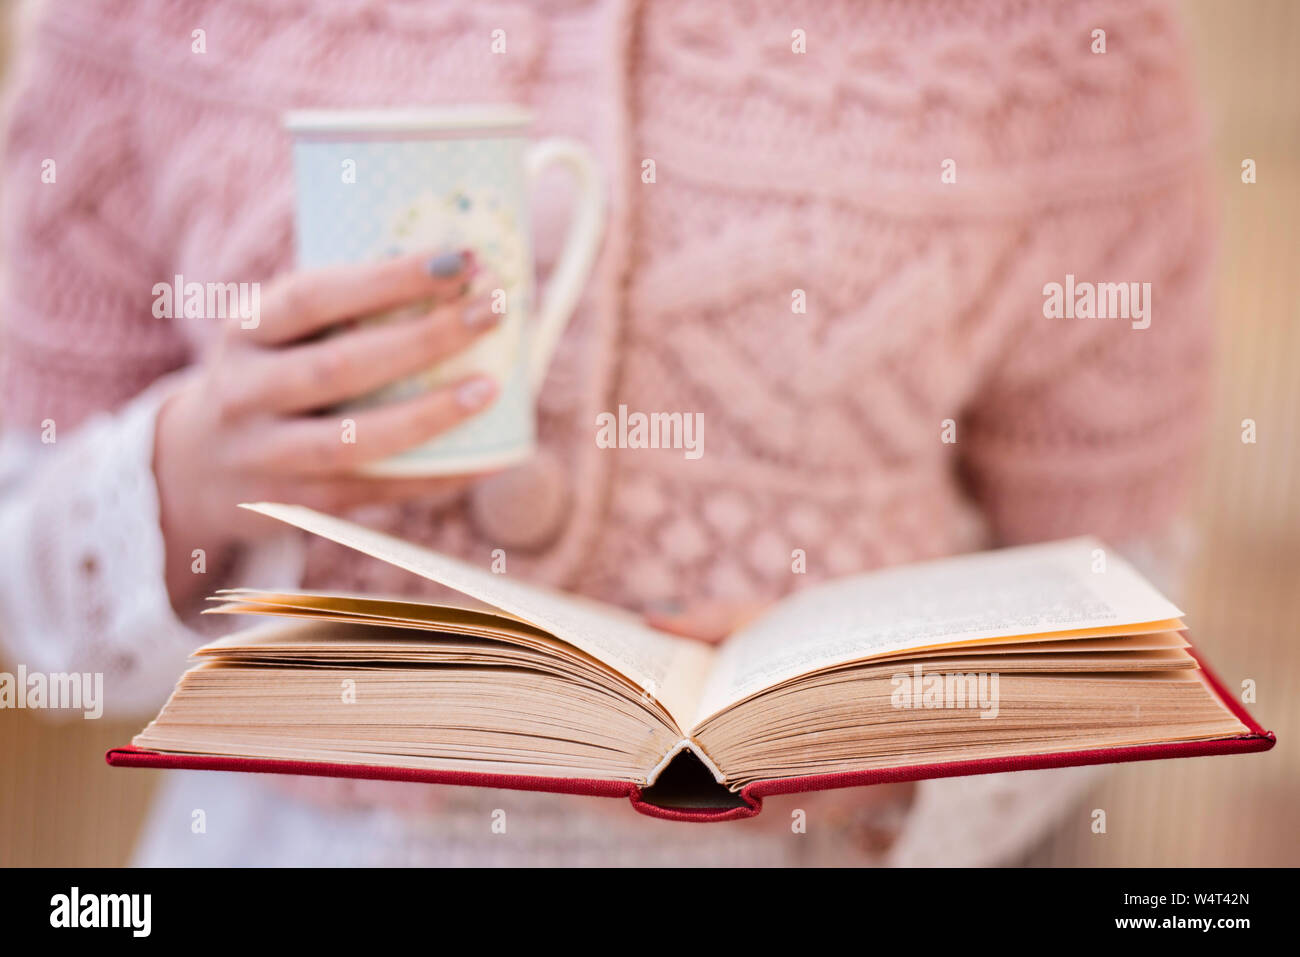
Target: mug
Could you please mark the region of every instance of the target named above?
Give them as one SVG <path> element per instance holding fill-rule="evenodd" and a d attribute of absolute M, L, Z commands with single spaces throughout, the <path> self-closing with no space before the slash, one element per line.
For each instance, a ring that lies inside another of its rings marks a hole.
<path fill-rule="evenodd" d="M 429 442 L 363 468 L 368 474 L 396 476 L 442 475 L 494 469 L 521 462 L 535 453 L 535 396 L 591 270 L 604 228 L 604 195 L 596 163 L 584 145 L 565 139 L 528 140 L 531 114 L 523 108 L 506 105 L 416 110 L 290 111 L 283 119 L 292 135 L 296 191 L 296 249 L 299 266 L 308 268 L 371 260 L 425 250 L 432 254 L 469 248 L 492 283 L 493 309 L 503 314 L 499 325 L 458 356 L 339 408 L 343 412 L 405 398 L 478 372 L 490 374 L 498 383 L 498 398 L 486 409 Z M 541 172 L 551 166 L 565 167 L 577 181 L 576 205 L 559 259 L 537 302 L 527 196 Z M 396 321 L 393 315 L 367 321 Z"/>

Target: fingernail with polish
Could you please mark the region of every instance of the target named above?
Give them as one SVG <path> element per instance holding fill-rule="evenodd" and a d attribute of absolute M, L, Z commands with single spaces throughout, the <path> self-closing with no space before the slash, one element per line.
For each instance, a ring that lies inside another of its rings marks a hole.
<path fill-rule="evenodd" d="M 476 377 L 461 384 L 456 391 L 456 400 L 460 406 L 466 409 L 476 409 L 486 404 L 495 393 L 496 389 L 495 385 L 491 379 L 484 377 Z"/>
<path fill-rule="evenodd" d="M 427 262 L 426 271 L 435 278 L 448 278 L 456 275 L 462 271 L 466 262 L 465 253 L 458 251 L 454 251 L 437 255 Z"/>

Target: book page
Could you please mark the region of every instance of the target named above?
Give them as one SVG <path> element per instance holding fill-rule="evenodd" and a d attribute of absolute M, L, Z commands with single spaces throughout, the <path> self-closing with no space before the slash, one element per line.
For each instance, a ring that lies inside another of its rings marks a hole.
<path fill-rule="evenodd" d="M 258 502 L 240 506 L 302 529 L 448 587 L 537 626 L 615 669 L 658 701 L 681 726 L 693 711 L 714 656 L 713 649 L 700 643 L 673 637 L 644 625 L 638 617 L 621 609 L 496 574 L 381 532 L 302 506 Z"/>
<path fill-rule="evenodd" d="M 1166 623 L 1182 615 L 1115 552 L 1091 537 L 1061 542 L 992 551 L 883 570 L 826 583 L 798 592 L 728 639 L 720 649 L 692 726 L 765 688 L 817 670 L 891 652 L 982 641 L 1157 622 Z M 1094 571 L 1095 549 L 1104 553 L 1104 571 Z"/>

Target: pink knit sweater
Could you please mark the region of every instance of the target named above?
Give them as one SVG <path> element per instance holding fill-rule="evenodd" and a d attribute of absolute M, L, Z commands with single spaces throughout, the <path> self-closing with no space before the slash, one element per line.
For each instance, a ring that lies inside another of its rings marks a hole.
<path fill-rule="evenodd" d="M 1180 37 L 1165 3 L 833 0 L 818 3 L 591 0 L 488 2 L 233 0 L 223 3 L 85 0 L 44 18 L 11 121 L 4 212 L 7 266 L 0 406 L 7 429 L 34 430 L 48 417 L 67 430 L 96 410 L 115 408 L 163 373 L 193 361 L 211 330 L 152 318 L 151 285 L 176 273 L 222 281 L 262 280 L 293 265 L 290 145 L 278 122 L 284 108 L 522 102 L 538 114 L 537 133 L 580 137 L 601 158 L 610 188 L 607 236 L 588 295 L 564 338 L 539 403 L 543 453 L 533 465 L 486 483 L 444 511 L 415 505 L 361 515 L 362 520 L 477 561 L 505 547 L 512 572 L 636 608 L 659 599 L 768 598 L 830 576 L 979 546 L 1089 532 L 1124 540 L 1164 527 L 1189 482 L 1205 389 L 1212 217 L 1199 165 L 1204 138 L 1187 84 Z M 704 412 L 706 453 L 600 449 L 593 438 L 598 412 L 629 410 Z M 1045 318 L 1043 286 L 1076 281 L 1152 283 L 1150 328 L 1122 320 Z M 411 577 L 323 544 L 313 546 L 306 584 L 394 592 L 421 588 Z M 540 268 L 551 261 L 565 204 L 542 197 L 536 215 Z M 43 159 L 57 159 L 57 185 L 38 182 Z M 807 552 L 807 574 L 791 574 L 792 550 Z M 506 53 L 490 53 L 493 30 L 505 30 Z M 193 30 L 205 30 L 206 53 L 191 52 Z M 1094 29 L 1106 30 L 1106 53 L 1092 52 Z M 806 314 L 791 310 L 797 289 L 806 295 Z"/>

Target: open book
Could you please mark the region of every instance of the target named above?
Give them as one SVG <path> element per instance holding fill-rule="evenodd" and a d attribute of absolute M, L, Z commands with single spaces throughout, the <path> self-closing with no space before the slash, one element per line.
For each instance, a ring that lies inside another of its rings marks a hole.
<path fill-rule="evenodd" d="M 757 814 L 764 794 L 968 773 L 1268 749 L 1274 740 L 1223 690 L 1190 650 L 1180 612 L 1118 556 L 1092 538 L 1007 549 L 873 572 L 799 590 L 715 648 L 656 631 L 626 611 L 512 579 L 300 505 L 260 504 L 244 506 L 449 587 L 465 599 L 452 605 L 355 596 L 236 589 L 216 595 L 210 614 L 260 615 L 274 620 L 203 646 L 157 718 L 126 747 L 109 752 L 110 764 L 265 771 L 486 785 L 629 797 L 646 814 L 682 820 L 721 820 Z"/>

